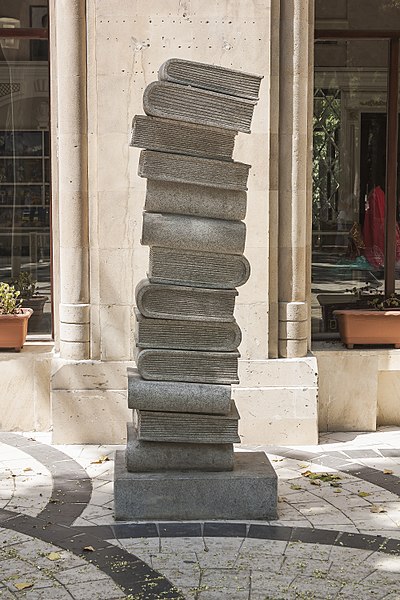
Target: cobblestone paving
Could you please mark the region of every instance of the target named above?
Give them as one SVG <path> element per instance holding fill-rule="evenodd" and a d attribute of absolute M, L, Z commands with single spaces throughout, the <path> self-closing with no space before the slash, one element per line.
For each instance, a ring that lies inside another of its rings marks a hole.
<path fill-rule="evenodd" d="M 115 522 L 113 515 L 113 457 L 116 446 L 51 446 L 49 434 L 0 433 L 0 600 L 23 598 L 34 600 L 94 600 L 183 598 L 201 600 L 369 599 L 400 599 L 400 429 L 383 428 L 375 433 L 342 433 L 321 435 L 320 446 L 300 447 L 252 447 L 245 450 L 266 451 L 279 476 L 279 520 L 270 522 L 229 522 L 135 523 Z"/>

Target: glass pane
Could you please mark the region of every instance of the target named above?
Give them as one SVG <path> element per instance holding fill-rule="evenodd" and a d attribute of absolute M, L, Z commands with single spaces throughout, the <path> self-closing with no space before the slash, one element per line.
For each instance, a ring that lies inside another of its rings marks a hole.
<path fill-rule="evenodd" d="M 312 329 L 314 338 L 338 337 L 337 323 L 332 311 L 339 308 L 350 307 L 356 302 L 368 305 L 378 290 L 384 290 L 384 222 L 385 200 L 387 71 L 388 42 L 379 40 L 338 41 L 315 44 L 315 79 L 313 137 L 313 226 L 312 249 Z"/>
<path fill-rule="evenodd" d="M 26 2 L 16 0 L 8 6 L 7 18 L 0 18 L 0 281 L 14 282 L 18 285 L 35 282 L 37 294 L 30 298 L 24 298 L 23 306 L 32 306 L 34 313 L 29 322 L 29 333 L 35 335 L 51 333 L 50 233 L 50 171 L 49 148 L 49 95 L 48 42 L 44 40 L 1 38 L 1 27 L 47 27 L 47 6 L 43 1 L 41 6 L 27 6 Z M 33 289 L 21 288 L 28 295 Z"/>

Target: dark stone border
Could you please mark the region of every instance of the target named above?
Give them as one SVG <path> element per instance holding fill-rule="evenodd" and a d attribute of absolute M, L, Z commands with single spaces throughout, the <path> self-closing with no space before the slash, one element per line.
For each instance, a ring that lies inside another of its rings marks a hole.
<path fill-rule="evenodd" d="M 37 460 L 50 471 L 53 481 L 53 488 L 51 497 L 48 504 L 38 516 L 46 520 L 57 520 L 57 523 L 64 525 L 71 525 L 81 514 L 89 502 L 92 494 L 92 483 L 86 471 L 74 460 L 62 452 L 52 447 L 14 433 L 0 432 L 0 442 L 17 448 L 25 452 Z"/>

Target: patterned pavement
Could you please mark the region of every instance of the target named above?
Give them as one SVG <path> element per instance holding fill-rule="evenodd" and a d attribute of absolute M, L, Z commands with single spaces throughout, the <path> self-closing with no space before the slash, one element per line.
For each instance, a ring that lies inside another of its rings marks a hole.
<path fill-rule="evenodd" d="M 279 476 L 279 520 L 269 522 L 227 522 L 135 523 L 115 522 L 113 516 L 113 457 L 116 446 L 52 446 L 49 434 L 0 433 L 0 599 L 61 600 L 153 600 L 166 598 L 250 600 L 323 599 L 400 599 L 400 429 L 383 428 L 375 433 L 339 433 L 321 435 L 320 446 L 300 447 L 247 447 L 242 449 L 267 452 Z"/>

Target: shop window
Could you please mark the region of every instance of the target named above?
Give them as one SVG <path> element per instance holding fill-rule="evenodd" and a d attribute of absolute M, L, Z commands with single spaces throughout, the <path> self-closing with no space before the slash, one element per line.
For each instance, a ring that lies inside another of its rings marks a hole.
<path fill-rule="evenodd" d="M 0 281 L 13 282 L 29 295 L 36 285 L 36 293 L 33 299 L 24 298 L 24 305 L 33 307 L 35 311 L 30 320 L 29 331 L 30 336 L 50 335 L 52 330 L 51 305 L 51 212 L 50 189 L 49 88 L 48 47 L 48 7 L 46 2 L 32 4 L 25 1 L 9 2 L 10 14 L 0 19 Z M 43 299 L 38 301 L 37 295 Z"/>

